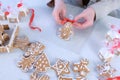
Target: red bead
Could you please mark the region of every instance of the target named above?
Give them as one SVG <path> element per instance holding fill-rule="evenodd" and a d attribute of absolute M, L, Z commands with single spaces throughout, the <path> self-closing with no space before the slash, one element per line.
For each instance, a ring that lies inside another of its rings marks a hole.
<path fill-rule="evenodd" d="M 9 12 L 7 11 L 6 10 L 5 15 L 9 15 Z"/>
<path fill-rule="evenodd" d="M 18 8 L 22 6 L 24 4 L 20 3 L 18 4 L 17 5 Z"/>

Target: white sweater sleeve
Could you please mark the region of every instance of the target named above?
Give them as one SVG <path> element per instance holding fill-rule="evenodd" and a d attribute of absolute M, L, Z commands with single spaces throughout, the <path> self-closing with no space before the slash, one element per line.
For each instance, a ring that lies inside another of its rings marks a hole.
<path fill-rule="evenodd" d="M 105 0 L 101 1 L 90 6 L 95 10 L 96 14 L 96 20 L 97 20 L 104 17 L 114 10 L 119 9 L 120 7 L 120 0 Z"/>

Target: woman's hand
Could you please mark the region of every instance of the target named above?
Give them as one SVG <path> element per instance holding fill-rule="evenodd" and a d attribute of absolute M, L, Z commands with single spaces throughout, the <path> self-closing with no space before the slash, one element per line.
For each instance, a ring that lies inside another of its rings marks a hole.
<path fill-rule="evenodd" d="M 81 29 L 84 29 L 93 25 L 95 16 L 95 12 L 93 8 L 90 7 L 86 9 L 81 13 L 75 17 L 75 21 L 74 26 Z M 79 22 L 79 20 L 80 20 L 83 19 L 85 21 Z"/>
<path fill-rule="evenodd" d="M 63 18 L 65 17 L 66 13 L 66 6 L 63 0 L 55 0 L 55 6 L 53 11 L 53 15 L 57 23 L 61 24 Z"/>

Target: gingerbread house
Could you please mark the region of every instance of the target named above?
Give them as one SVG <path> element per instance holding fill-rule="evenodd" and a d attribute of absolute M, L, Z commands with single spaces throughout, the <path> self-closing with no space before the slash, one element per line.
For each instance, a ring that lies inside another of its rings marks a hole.
<path fill-rule="evenodd" d="M 11 14 L 7 15 L 7 20 L 11 23 L 19 23 L 20 22 L 20 18 L 18 14 L 16 13 L 9 13 Z"/>
<path fill-rule="evenodd" d="M 5 15 L 3 11 L 1 9 L 0 11 L 0 20 L 5 20 Z"/>
<path fill-rule="evenodd" d="M 10 37 L 10 39 L 5 45 L 1 45 L 0 47 L 0 51 L 1 53 L 5 52 L 9 52 L 13 50 L 13 43 L 15 38 L 18 34 L 19 30 L 19 28 L 16 24 L 13 28 L 11 26 L 10 30 L 9 30 L 5 33 L 8 33 Z"/>
<path fill-rule="evenodd" d="M 24 17 L 28 15 L 29 11 L 29 10 L 25 5 L 24 7 L 23 3 L 18 3 L 17 6 L 19 10 L 19 15 L 20 17 Z"/>

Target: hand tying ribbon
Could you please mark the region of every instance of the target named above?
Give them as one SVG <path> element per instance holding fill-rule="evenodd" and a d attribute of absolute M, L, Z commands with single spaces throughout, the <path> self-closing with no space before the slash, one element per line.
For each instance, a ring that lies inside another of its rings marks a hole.
<path fill-rule="evenodd" d="M 68 18 L 64 18 L 61 22 L 62 26 L 63 25 L 67 22 L 74 23 L 75 21 Z"/>

